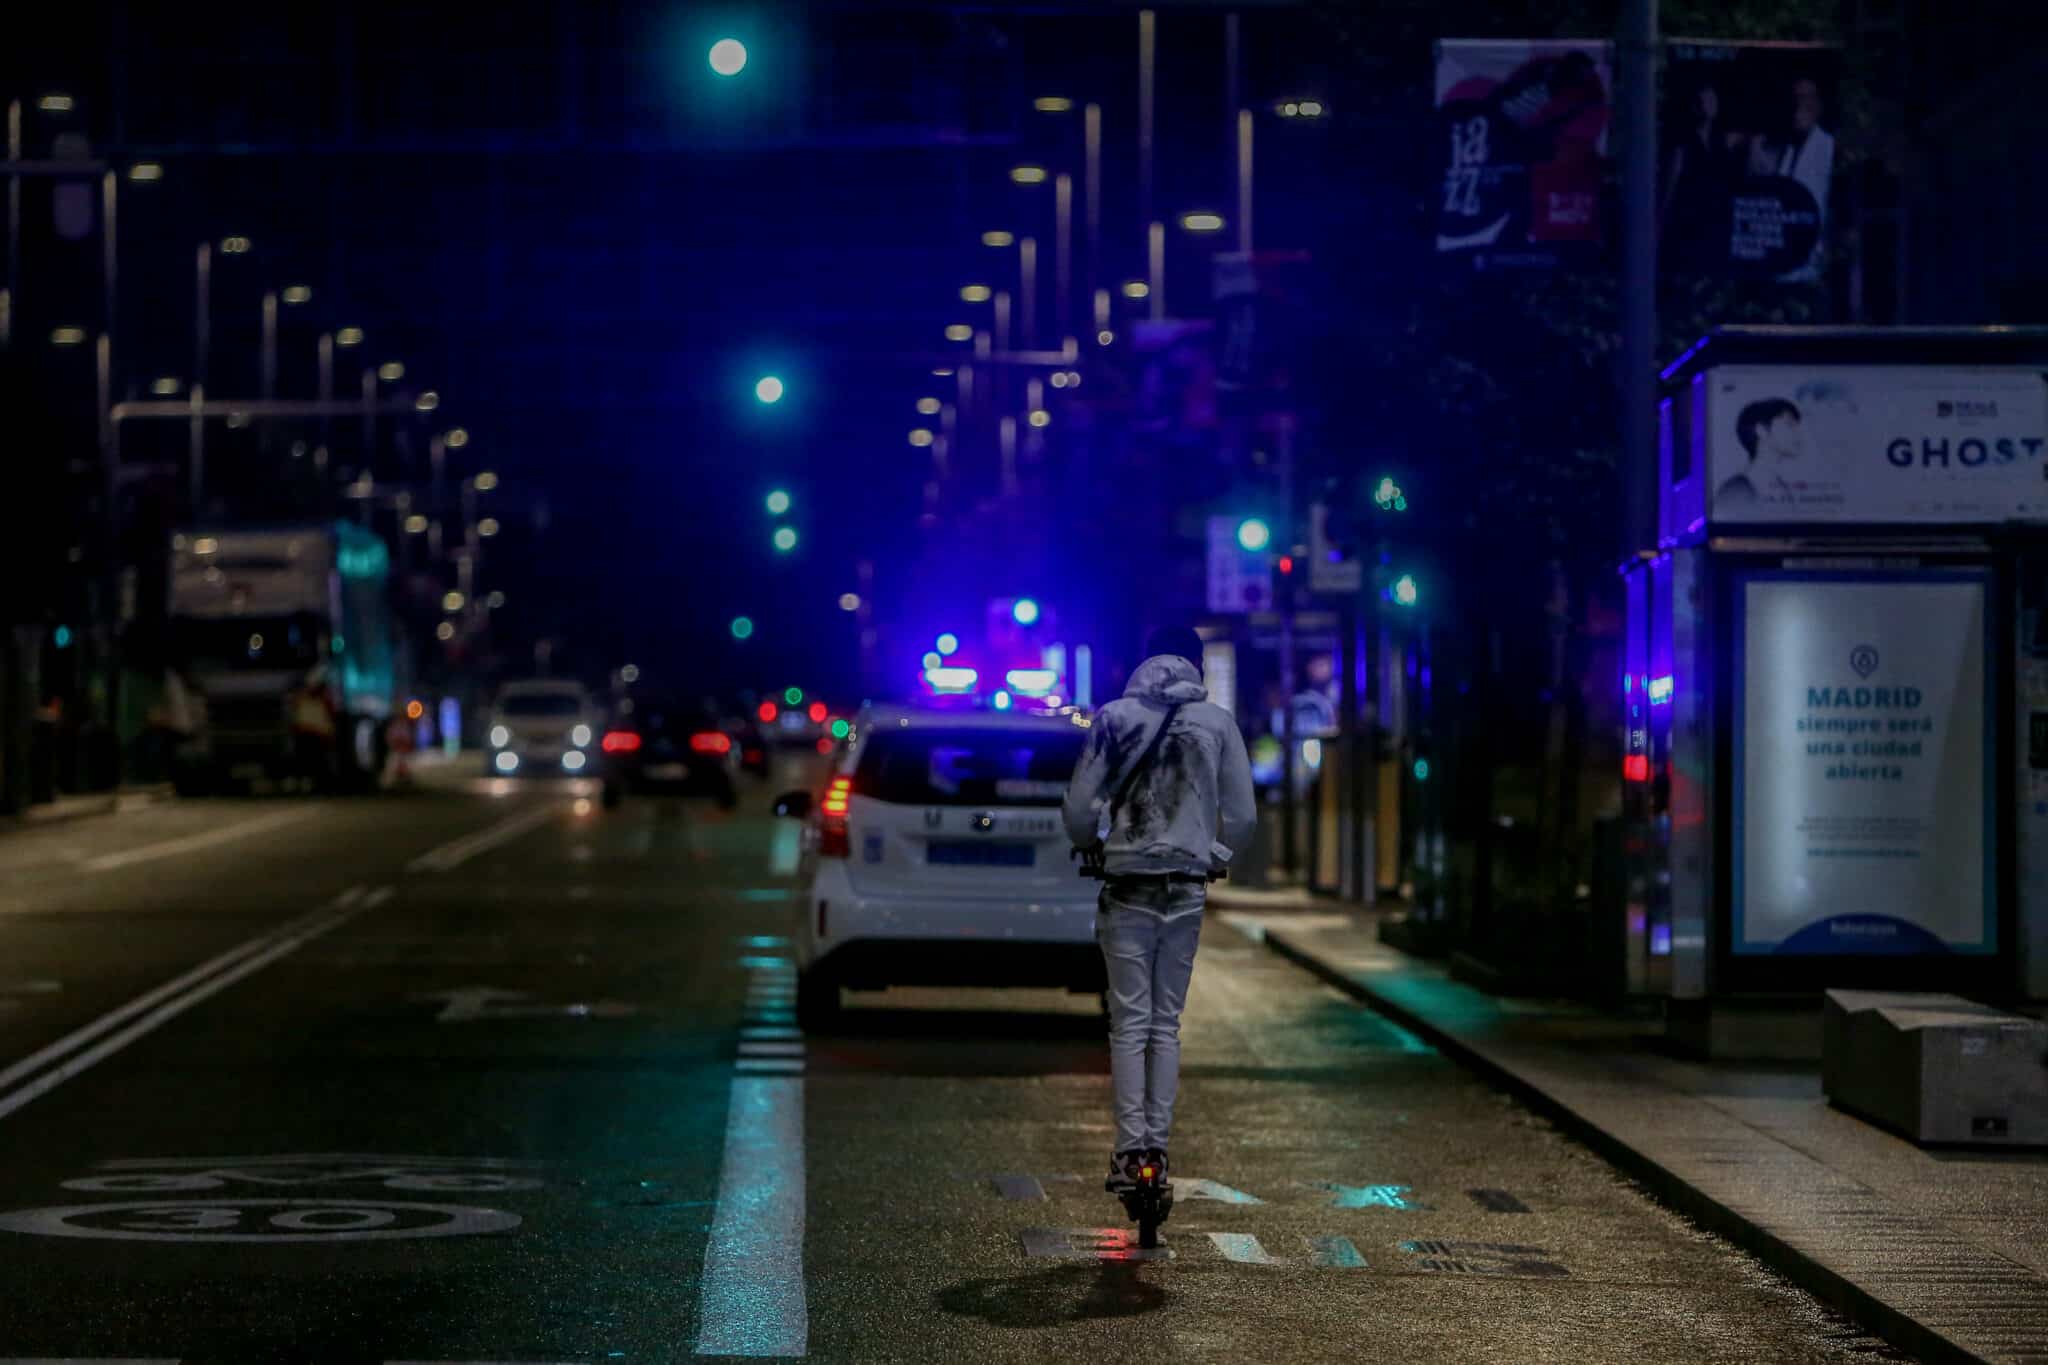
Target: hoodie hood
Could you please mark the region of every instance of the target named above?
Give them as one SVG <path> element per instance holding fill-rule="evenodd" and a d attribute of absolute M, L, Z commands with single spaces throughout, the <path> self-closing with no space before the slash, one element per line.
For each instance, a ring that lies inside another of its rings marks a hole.
<path fill-rule="evenodd" d="M 1176 655 L 1158 655 L 1145 660 L 1132 675 L 1124 693 L 1125 697 L 1149 702 L 1162 707 L 1206 701 L 1208 696 L 1199 672 L 1191 662 Z"/>

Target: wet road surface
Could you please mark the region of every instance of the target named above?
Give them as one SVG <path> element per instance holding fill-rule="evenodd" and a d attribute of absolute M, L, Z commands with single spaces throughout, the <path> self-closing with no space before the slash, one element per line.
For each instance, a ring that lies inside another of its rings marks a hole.
<path fill-rule="evenodd" d="M 1190 999 L 1174 1157 L 1179 1198 L 1160 1253 L 1142 1255 L 1100 1182 L 1108 1145 L 1106 1058 L 1094 999 L 1049 992 L 905 991 L 858 995 L 834 1035 L 802 1038 L 790 1013 L 790 827 L 770 820 L 759 788 L 731 815 L 697 802 L 639 801 L 608 813 L 572 788 L 446 778 L 415 794 L 357 801 L 231 800 L 178 803 L 0 837 L 0 1359 L 662 1361 L 717 1355 L 868 1361 L 1824 1361 L 1896 1358 L 1736 1252 L 1663 1210 L 1518 1105 L 1210 916 Z"/>

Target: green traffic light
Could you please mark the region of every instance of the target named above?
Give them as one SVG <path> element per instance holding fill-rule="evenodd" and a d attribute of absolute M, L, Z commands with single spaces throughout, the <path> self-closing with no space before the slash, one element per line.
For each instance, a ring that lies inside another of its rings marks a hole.
<path fill-rule="evenodd" d="M 801 688 L 792 686 L 786 689 L 784 696 L 785 703 L 793 707 L 802 704 L 805 694 Z"/>
<path fill-rule="evenodd" d="M 740 616 L 733 619 L 730 625 L 730 631 L 733 637 L 738 640 L 745 640 L 751 637 L 755 629 L 754 624 L 750 618 L 745 616 Z"/>
<path fill-rule="evenodd" d="M 1431 766 L 1427 758 L 1416 758 L 1412 767 L 1413 775 L 1417 781 L 1426 781 L 1431 775 Z"/>
<path fill-rule="evenodd" d="M 848 721 L 842 718 L 833 719 L 830 728 L 832 737 L 836 739 L 844 739 L 850 731 L 851 727 Z"/>

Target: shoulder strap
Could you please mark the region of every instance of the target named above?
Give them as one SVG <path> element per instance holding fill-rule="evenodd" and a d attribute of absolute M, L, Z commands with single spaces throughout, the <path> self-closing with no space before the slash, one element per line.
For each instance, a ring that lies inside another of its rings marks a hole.
<path fill-rule="evenodd" d="M 1113 827 L 1117 815 L 1133 789 L 1137 780 L 1156 755 L 1181 704 L 1175 703 L 1167 709 L 1158 728 L 1145 749 L 1136 760 L 1118 787 L 1108 807 L 1110 822 Z"/>

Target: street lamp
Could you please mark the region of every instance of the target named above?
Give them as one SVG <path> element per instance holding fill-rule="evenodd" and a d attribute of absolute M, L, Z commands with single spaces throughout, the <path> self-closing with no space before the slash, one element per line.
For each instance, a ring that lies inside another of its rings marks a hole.
<path fill-rule="evenodd" d="M 959 291 L 959 295 L 962 301 L 969 303 L 981 303 L 990 300 L 993 292 L 990 287 L 984 284 L 975 283 L 963 286 Z"/>
<path fill-rule="evenodd" d="M 765 405 L 771 405 L 780 401 L 785 394 L 785 386 L 783 381 L 775 375 L 768 375 L 760 378 L 754 387 L 754 394 L 758 401 Z"/>
<path fill-rule="evenodd" d="M 336 345 L 344 348 L 351 347 L 361 344 L 364 339 L 364 332 L 360 327 L 346 326 L 337 330 L 334 335 Z"/>
<path fill-rule="evenodd" d="M 1261 553 L 1270 546 L 1272 538 L 1270 526 L 1264 519 L 1249 516 L 1240 522 L 1236 531 L 1236 538 L 1241 548 L 1250 553 Z"/>
<path fill-rule="evenodd" d="M 962 323 L 949 324 L 944 330 L 944 337 L 951 342 L 965 342 L 971 339 L 973 334 L 973 329 L 970 325 Z"/>
<path fill-rule="evenodd" d="M 983 245 L 992 248 L 1007 248 L 1013 245 L 1015 241 L 1014 235 L 1010 232 L 1005 230 L 990 230 L 982 233 L 980 239 Z"/>
<path fill-rule="evenodd" d="M 793 528 L 785 526 L 777 529 L 773 534 L 772 541 L 774 548 L 779 552 L 787 553 L 795 548 L 798 538 L 797 533 Z"/>
<path fill-rule="evenodd" d="M 915 405 L 916 411 L 922 415 L 937 415 L 942 407 L 941 401 L 935 397 L 926 396 L 918 399 Z"/>
<path fill-rule="evenodd" d="M 766 508 L 770 514 L 778 516 L 785 514 L 791 505 L 791 496 L 786 490 L 776 489 L 768 494 L 765 501 Z"/>
<path fill-rule="evenodd" d="M 1209 210 L 1200 210 L 1183 213 L 1179 218 L 1179 225 L 1185 231 L 1197 234 L 1207 234 L 1221 231 L 1226 225 L 1222 215 Z"/>
<path fill-rule="evenodd" d="M 1045 182 L 1048 177 L 1048 173 L 1045 167 L 1034 164 L 1023 164 L 1012 168 L 1008 174 L 1013 183 L 1023 186 L 1037 185 Z"/>
<path fill-rule="evenodd" d="M 722 77 L 733 77 L 745 68 L 748 58 L 747 48 L 738 39 L 727 37 L 718 40 L 711 45 L 707 54 L 708 64 L 714 73 Z"/>

